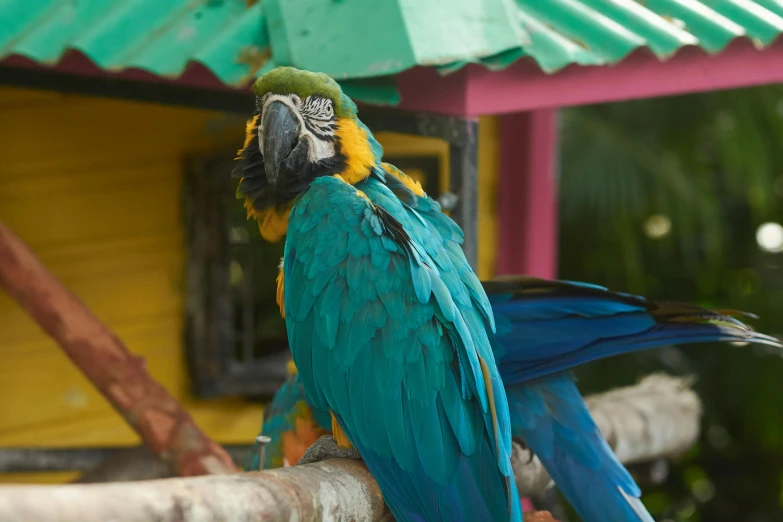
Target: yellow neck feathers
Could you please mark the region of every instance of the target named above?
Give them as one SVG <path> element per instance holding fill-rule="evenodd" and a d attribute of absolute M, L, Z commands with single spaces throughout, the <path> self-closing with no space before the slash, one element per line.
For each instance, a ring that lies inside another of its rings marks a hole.
<path fill-rule="evenodd" d="M 349 118 L 340 118 L 335 133 L 339 140 L 342 153 L 345 157 L 346 161 L 346 166 L 344 170 L 338 174 L 347 182 L 351 184 L 355 184 L 365 179 L 369 176 L 371 167 L 375 164 L 375 159 L 368 138 L 367 132 L 358 126 L 356 120 Z"/>
<path fill-rule="evenodd" d="M 264 239 L 270 242 L 277 242 L 285 236 L 287 229 L 291 208 L 293 203 L 289 204 L 284 210 L 279 211 L 275 208 L 271 208 L 259 211 L 253 207 L 251 202 L 246 199 L 245 204 L 248 219 L 254 218 L 258 221 L 260 233 Z"/>
<path fill-rule="evenodd" d="M 241 155 L 244 150 L 246 150 L 257 137 L 258 122 L 259 116 L 255 115 L 254 117 L 247 121 L 246 125 L 245 138 L 244 142 L 243 147 L 238 154 Z"/>

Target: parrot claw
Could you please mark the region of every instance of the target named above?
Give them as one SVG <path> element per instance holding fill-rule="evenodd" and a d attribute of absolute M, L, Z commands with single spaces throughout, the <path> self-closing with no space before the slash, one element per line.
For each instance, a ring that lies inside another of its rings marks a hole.
<path fill-rule="evenodd" d="M 528 459 L 526 463 L 529 464 L 533 459 L 535 455 L 531 448 L 527 444 L 521 437 L 514 436 L 512 439 L 513 443 L 519 446 L 521 450 L 529 453 Z"/>
<path fill-rule="evenodd" d="M 338 446 L 332 435 L 323 435 L 312 445 L 305 451 L 305 453 L 298 463 L 298 465 L 315 463 L 334 458 L 345 458 L 358 460 L 362 460 L 361 454 L 354 448 L 349 448 L 345 449 Z"/>

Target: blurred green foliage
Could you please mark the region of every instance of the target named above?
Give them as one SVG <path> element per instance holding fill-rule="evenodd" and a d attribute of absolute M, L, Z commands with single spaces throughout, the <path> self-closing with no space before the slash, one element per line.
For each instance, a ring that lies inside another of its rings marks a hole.
<path fill-rule="evenodd" d="M 753 326 L 766 333 L 783 336 L 783 253 L 765 253 L 758 248 L 755 231 L 764 222 L 783 222 L 783 88 L 775 86 L 561 110 L 561 197 L 560 277 L 597 283 L 650 297 L 692 301 L 710 307 L 742 309 L 762 316 Z M 640 376 L 656 371 L 697 376 L 696 389 L 704 403 L 703 431 L 696 447 L 674 465 L 665 484 L 645 487 L 645 502 L 657 520 L 716 522 L 778 522 L 783 520 L 783 358 L 775 351 L 760 347 L 709 344 L 667 348 L 600 361 L 577 372 L 583 393 L 634 383 Z"/>

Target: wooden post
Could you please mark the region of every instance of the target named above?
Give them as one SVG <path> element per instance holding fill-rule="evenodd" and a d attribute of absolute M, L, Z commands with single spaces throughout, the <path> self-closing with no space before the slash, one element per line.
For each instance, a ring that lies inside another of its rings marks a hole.
<path fill-rule="evenodd" d="M 557 268 L 558 215 L 557 207 L 556 160 L 557 127 L 556 122 L 556 110 L 546 109 L 501 116 L 500 124 L 501 146 L 498 212 L 499 218 L 499 245 L 497 274 L 521 274 L 551 279 L 556 276 Z"/>
<path fill-rule="evenodd" d="M 154 380 L 147 371 L 144 360 L 130 353 L 121 341 L 89 311 L 81 301 L 50 273 L 29 247 L 5 225 L 0 222 L 0 284 L 61 347 L 74 363 L 93 383 L 136 431 L 147 445 L 178 475 L 184 476 L 232 472 L 236 470 L 232 460 L 225 450 L 207 437 L 164 387 Z"/>

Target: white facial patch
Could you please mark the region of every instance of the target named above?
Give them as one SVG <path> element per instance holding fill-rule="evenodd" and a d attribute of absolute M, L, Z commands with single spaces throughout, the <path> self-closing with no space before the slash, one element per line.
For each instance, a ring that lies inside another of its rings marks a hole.
<path fill-rule="evenodd" d="M 305 140 L 308 146 L 308 157 L 311 162 L 315 162 L 335 156 L 335 149 L 333 140 L 334 132 L 334 118 L 330 99 L 308 97 L 304 102 L 296 95 L 268 94 L 264 96 L 260 121 L 258 128 L 259 145 L 262 152 L 264 135 L 263 122 L 263 112 L 271 102 L 276 101 L 283 103 L 289 107 L 299 122 L 299 140 Z"/>

